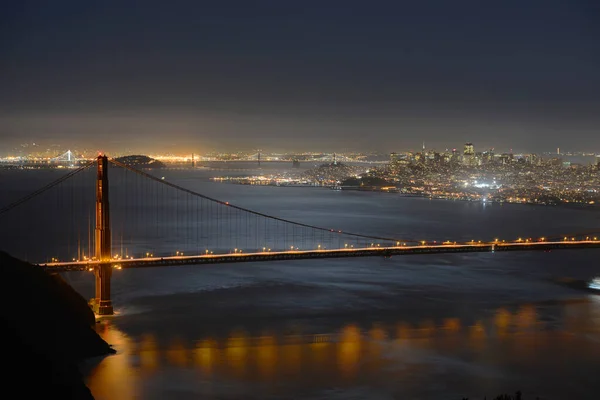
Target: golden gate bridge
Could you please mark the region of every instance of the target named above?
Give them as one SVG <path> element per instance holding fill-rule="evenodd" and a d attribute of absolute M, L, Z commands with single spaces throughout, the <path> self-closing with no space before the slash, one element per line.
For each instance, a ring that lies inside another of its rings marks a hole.
<path fill-rule="evenodd" d="M 521 251 L 600 248 L 600 241 L 596 231 L 547 237 L 461 241 L 441 240 L 419 240 L 412 238 L 358 233 L 300 222 L 249 209 L 207 196 L 100 154 L 97 159 L 84 164 L 35 191 L 22 196 L 0 209 L 1 245 L 10 253 L 52 272 L 77 271 L 90 271 L 95 273 L 96 291 L 92 306 L 98 315 L 113 315 L 110 285 L 113 269 L 285 260 L 407 255 L 418 254 Z"/>

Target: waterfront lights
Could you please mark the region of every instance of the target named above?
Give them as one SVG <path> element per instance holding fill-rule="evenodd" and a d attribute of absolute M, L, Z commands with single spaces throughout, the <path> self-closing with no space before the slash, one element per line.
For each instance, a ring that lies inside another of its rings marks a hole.
<path fill-rule="evenodd" d="M 592 289 L 600 290 L 600 278 L 595 278 L 590 282 L 588 283 L 588 287 Z"/>

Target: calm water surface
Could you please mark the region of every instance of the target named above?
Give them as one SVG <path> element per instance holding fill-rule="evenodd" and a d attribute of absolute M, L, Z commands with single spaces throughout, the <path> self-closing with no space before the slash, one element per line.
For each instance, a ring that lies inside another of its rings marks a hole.
<path fill-rule="evenodd" d="M 596 375 L 600 364 L 600 297 L 556 284 L 555 278 L 566 277 L 585 280 L 600 274 L 597 250 L 508 254 L 470 254 L 256 263 L 229 265 L 172 267 L 114 271 L 113 298 L 117 315 L 101 319 L 97 331 L 117 349 L 117 354 L 84 365 L 87 383 L 97 399 L 449 399 L 476 398 L 521 390 L 527 399 L 595 399 L 600 388 Z M 290 219 L 374 234 L 460 240 L 549 236 L 569 232 L 590 231 L 599 226 L 600 214 L 591 210 L 441 201 L 403 197 L 393 194 L 337 192 L 324 189 L 256 187 L 211 183 L 212 171 L 165 171 L 171 181 L 223 200 Z M 23 192 L 46 172 L 16 171 L 0 174 L 0 184 Z M 66 279 L 86 298 L 93 296 L 93 275 L 84 272 L 64 274 Z"/>

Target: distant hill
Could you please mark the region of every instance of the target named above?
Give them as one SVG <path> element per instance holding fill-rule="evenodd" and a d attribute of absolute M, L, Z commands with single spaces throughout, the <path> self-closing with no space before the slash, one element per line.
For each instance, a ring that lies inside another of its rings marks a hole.
<path fill-rule="evenodd" d="M 393 184 L 380 177 L 374 177 L 366 176 L 361 178 L 351 177 L 341 182 L 341 186 L 393 186 Z"/>
<path fill-rule="evenodd" d="M 303 177 L 312 181 L 312 182 L 327 183 L 341 181 L 362 171 L 362 169 L 341 163 L 335 163 L 324 164 L 306 171 L 302 175 Z"/>
<path fill-rule="evenodd" d="M 147 156 L 143 155 L 130 155 L 116 158 L 116 161 L 120 162 L 127 165 L 138 168 L 150 168 L 154 169 L 159 168 L 166 168 L 166 164 L 162 162 Z"/>

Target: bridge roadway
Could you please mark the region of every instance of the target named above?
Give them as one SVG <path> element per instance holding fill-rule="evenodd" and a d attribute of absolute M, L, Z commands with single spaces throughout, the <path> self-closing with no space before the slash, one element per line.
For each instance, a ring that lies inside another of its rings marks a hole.
<path fill-rule="evenodd" d="M 119 259 L 107 261 L 78 261 L 37 264 L 48 271 L 60 272 L 71 271 L 85 271 L 102 264 L 111 264 L 118 268 L 133 268 L 226 263 L 290 260 L 306 259 L 379 256 L 390 257 L 396 255 L 431 254 L 477 252 L 532 251 L 547 251 L 559 249 L 575 249 L 600 248 L 600 240 L 582 240 L 578 241 L 563 241 L 513 242 L 505 243 L 495 242 L 485 243 L 447 244 L 383 247 L 306 250 L 276 251 L 252 253 L 214 254 L 183 256 L 154 257 Z"/>

